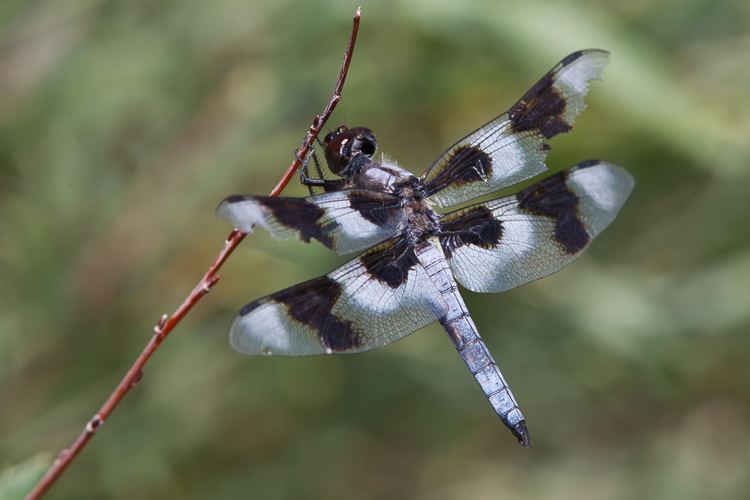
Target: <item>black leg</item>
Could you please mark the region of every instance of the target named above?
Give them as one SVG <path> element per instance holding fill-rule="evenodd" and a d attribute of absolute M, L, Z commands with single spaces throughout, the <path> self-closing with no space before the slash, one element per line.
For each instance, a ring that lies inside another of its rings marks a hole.
<path fill-rule="evenodd" d="M 319 179 L 325 179 L 319 162 L 315 150 L 313 150 L 312 154 L 312 158 L 314 162 L 317 174 Z"/>
<path fill-rule="evenodd" d="M 334 190 L 343 187 L 344 183 L 344 179 L 338 179 L 334 180 L 305 177 L 301 175 L 300 182 L 304 185 L 310 187 L 323 187 L 327 191 Z"/>
<path fill-rule="evenodd" d="M 313 148 L 304 160 L 300 160 L 302 164 L 300 171 L 300 183 L 308 187 L 310 195 L 315 195 L 313 187 L 322 187 L 324 191 L 333 191 L 342 188 L 345 180 L 339 179 L 333 180 L 325 179 L 315 151 Z M 318 177 L 311 177 L 309 174 L 309 164 L 310 158 L 312 158 L 315 166 L 316 173 Z"/>
<path fill-rule="evenodd" d="M 311 196 L 315 194 L 313 190 L 313 186 L 317 185 L 316 181 L 319 180 L 310 177 L 308 168 L 309 162 L 311 155 L 315 160 L 317 166 L 317 157 L 315 151 L 315 149 L 311 149 L 307 156 L 303 159 L 300 159 L 299 156 L 295 156 L 301 163 L 301 167 L 299 171 L 300 175 L 300 183 L 308 187 L 309 192 Z M 319 178 L 322 178 L 322 175 L 319 175 Z"/>

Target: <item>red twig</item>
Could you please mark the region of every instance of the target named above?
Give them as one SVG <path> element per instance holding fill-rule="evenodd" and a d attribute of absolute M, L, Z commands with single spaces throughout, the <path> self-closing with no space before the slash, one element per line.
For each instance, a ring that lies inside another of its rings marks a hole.
<path fill-rule="evenodd" d="M 154 329 L 154 333 L 145 347 L 114 391 L 94 416 L 89 420 L 84 429 L 70 446 L 62 450 L 49 469 L 28 495 L 26 499 L 38 499 L 50 488 L 91 439 L 124 397 L 141 379 L 144 367 L 161 343 L 198 302 L 220 280 L 217 272 L 245 237 L 245 233 L 233 229 L 216 259 L 198 283 L 171 316 L 163 314 Z M 318 135 L 340 100 L 342 91 L 351 61 L 358 31 L 360 18 L 360 7 L 354 13 L 351 34 L 337 82 L 330 99 L 322 114 L 316 115 L 294 159 L 278 183 L 269 194 L 277 197 L 290 181 L 296 171 L 300 167 L 302 159 L 306 157 Z"/>

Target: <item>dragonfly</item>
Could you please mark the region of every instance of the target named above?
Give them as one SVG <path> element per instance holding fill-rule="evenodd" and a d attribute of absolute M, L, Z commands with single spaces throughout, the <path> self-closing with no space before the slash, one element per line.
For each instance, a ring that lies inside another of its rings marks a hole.
<path fill-rule="evenodd" d="M 591 81 L 599 79 L 608 61 L 608 51 L 589 49 L 571 53 L 554 66 L 508 110 L 457 141 L 418 177 L 384 155 L 376 159 L 377 140 L 370 128 L 341 126 L 326 135 L 322 144 L 327 165 L 335 178 L 325 178 L 316 160 L 318 175 L 311 176 L 306 161 L 299 177 L 312 193 L 307 197 L 229 196 L 219 204 L 216 215 L 246 234 L 258 225 L 278 239 L 296 238 L 308 243 L 313 239 L 341 255 L 361 252 L 358 256 L 325 275 L 252 301 L 240 309 L 230 328 L 230 345 L 242 354 L 291 356 L 361 352 L 390 344 L 434 322 L 439 322 L 500 419 L 523 447 L 532 447 L 527 422 L 506 380 L 475 325 L 457 285 L 474 292 L 503 292 L 558 271 L 576 259 L 615 217 L 635 185 L 631 176 L 622 168 L 606 161 L 587 160 L 548 176 L 511 195 L 480 203 L 467 203 L 545 173 L 549 139 L 571 130 L 575 119 L 585 107 L 584 99 Z"/>

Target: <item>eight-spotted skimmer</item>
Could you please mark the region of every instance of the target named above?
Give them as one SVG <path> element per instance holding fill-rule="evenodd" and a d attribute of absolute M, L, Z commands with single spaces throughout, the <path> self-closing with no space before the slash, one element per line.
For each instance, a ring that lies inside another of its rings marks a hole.
<path fill-rule="evenodd" d="M 301 176 L 304 184 L 321 187 L 325 192 L 302 199 L 245 195 L 228 196 L 218 207 L 218 215 L 246 233 L 259 224 L 277 238 L 296 237 L 306 242 L 314 239 L 340 254 L 368 250 L 330 273 L 253 301 L 242 308 L 231 327 L 230 342 L 237 351 L 247 354 L 303 355 L 363 351 L 388 344 L 438 320 L 501 419 L 523 446 L 531 447 L 526 422 L 507 383 L 477 329 L 458 290 L 457 283 L 475 292 L 502 292 L 556 272 L 574 260 L 613 219 L 635 185 L 630 175 L 620 167 L 598 160 L 588 160 L 543 179 L 514 195 L 440 214 L 432 208 L 448 208 L 516 184 L 544 172 L 548 138 L 571 130 L 575 117 L 582 111 L 589 81 L 598 79 L 609 58 L 603 50 L 582 50 L 566 56 L 506 112 L 459 140 L 418 177 L 384 157 L 374 162 L 377 142 L 371 129 L 339 127 L 324 138 L 325 154 L 330 170 L 341 178 L 334 180 Z"/>

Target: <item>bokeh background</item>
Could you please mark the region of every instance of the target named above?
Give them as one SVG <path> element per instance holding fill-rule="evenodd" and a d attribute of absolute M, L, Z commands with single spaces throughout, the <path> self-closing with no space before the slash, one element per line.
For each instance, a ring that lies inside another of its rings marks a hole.
<path fill-rule="evenodd" d="M 501 295 L 465 294 L 468 305 L 525 411 L 536 448 L 521 449 L 493 413 L 443 332 L 431 326 L 386 349 L 358 355 L 308 358 L 246 358 L 231 351 L 225 338 L 235 311 L 251 299 L 323 273 L 342 262 L 319 245 L 275 241 L 260 232 L 248 238 L 223 269 L 223 279 L 174 333 L 148 366 L 144 378 L 48 496 L 62 499 L 203 498 L 628 499 L 737 499 L 750 497 L 750 112 L 750 4 L 746 0 L 524 1 L 365 1 L 359 42 L 342 102 L 329 124 L 369 125 L 378 135 L 381 149 L 417 173 L 460 136 L 507 108 L 550 67 L 572 50 L 596 46 L 613 52 L 604 82 L 596 82 L 574 133 L 556 138 L 548 161 L 553 171 L 587 158 L 604 158 L 627 167 L 638 186 L 619 217 L 578 262 L 557 275 Z M 21 496 L 53 456 L 76 436 L 143 347 L 159 314 L 173 310 L 213 260 L 230 228 L 214 218 L 215 204 L 228 193 L 267 193 L 287 166 L 313 115 L 321 110 L 335 81 L 356 3 L 347 1 L 133 0 L 5 0 L 0 3 L 0 497 Z M 286 193 L 300 195 L 305 191 L 293 183 Z"/>

